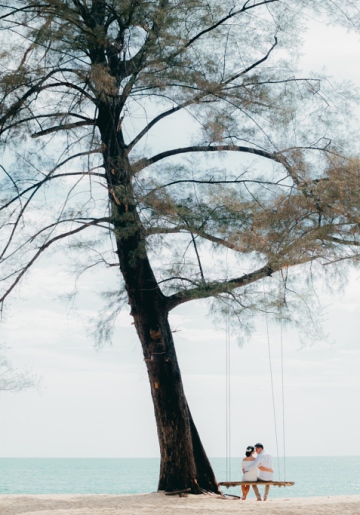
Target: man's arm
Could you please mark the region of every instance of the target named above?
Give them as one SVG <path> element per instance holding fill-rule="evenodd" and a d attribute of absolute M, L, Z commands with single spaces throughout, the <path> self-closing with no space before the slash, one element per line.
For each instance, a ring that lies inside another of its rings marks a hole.
<path fill-rule="evenodd" d="M 246 471 L 249 471 L 257 467 L 261 464 L 261 457 L 260 455 L 253 461 L 248 462 L 251 464 L 247 467 Z M 245 472 L 244 468 L 243 471 L 244 472 Z"/>
<path fill-rule="evenodd" d="M 264 466 L 261 465 L 257 468 L 259 468 L 259 470 L 268 472 L 272 473 L 274 472 L 272 468 L 268 468 Z"/>

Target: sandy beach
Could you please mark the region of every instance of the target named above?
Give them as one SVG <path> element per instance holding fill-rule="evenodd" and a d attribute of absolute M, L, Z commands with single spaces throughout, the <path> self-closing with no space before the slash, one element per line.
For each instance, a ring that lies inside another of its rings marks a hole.
<path fill-rule="evenodd" d="M 258 502 L 252 499 L 244 501 L 222 499 L 217 496 L 207 495 L 181 497 L 177 496 L 167 496 L 161 492 L 147 494 L 133 495 L 0 495 L 0 515 L 114 515 L 119 514 L 123 515 L 152 514 L 162 515 L 181 514 L 210 514 L 214 513 L 225 514 L 241 513 L 245 514 L 290 515 L 360 515 L 360 495 L 325 497 L 269 499 L 265 502 Z"/>

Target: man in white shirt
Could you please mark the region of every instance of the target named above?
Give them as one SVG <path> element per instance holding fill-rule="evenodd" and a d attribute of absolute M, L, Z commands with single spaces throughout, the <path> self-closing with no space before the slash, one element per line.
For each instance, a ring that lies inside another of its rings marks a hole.
<path fill-rule="evenodd" d="M 257 458 L 252 462 L 251 462 L 247 469 L 248 471 L 256 467 L 259 469 L 258 477 L 257 481 L 260 482 L 273 481 L 272 457 L 269 453 L 265 452 L 262 443 L 258 443 L 254 446 L 257 454 Z M 257 485 L 254 485 L 253 488 L 258 501 L 261 501 L 261 496 Z M 267 499 L 270 488 L 270 485 L 265 485 L 264 500 L 265 502 Z"/>

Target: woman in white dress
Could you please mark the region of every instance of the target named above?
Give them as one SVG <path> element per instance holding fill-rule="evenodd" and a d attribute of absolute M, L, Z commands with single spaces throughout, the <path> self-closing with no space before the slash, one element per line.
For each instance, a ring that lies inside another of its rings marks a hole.
<path fill-rule="evenodd" d="M 242 481 L 257 481 L 258 472 L 258 468 L 256 467 L 249 471 L 247 469 L 251 462 L 255 460 L 254 456 L 255 450 L 253 446 L 248 446 L 245 453 L 245 457 L 242 461 L 241 467 L 243 471 Z M 241 485 L 242 491 L 242 500 L 246 500 L 250 487 L 250 485 Z"/>

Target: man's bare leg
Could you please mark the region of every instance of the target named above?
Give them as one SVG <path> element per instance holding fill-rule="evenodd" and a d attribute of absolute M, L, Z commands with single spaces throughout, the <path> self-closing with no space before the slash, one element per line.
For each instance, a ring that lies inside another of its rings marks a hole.
<path fill-rule="evenodd" d="M 262 500 L 261 497 L 259 490 L 257 485 L 252 485 L 252 487 L 256 496 L 257 500 L 260 501 Z"/>
<path fill-rule="evenodd" d="M 265 485 L 264 500 L 265 501 L 267 500 L 270 488 L 270 485 Z"/>

